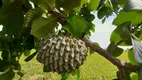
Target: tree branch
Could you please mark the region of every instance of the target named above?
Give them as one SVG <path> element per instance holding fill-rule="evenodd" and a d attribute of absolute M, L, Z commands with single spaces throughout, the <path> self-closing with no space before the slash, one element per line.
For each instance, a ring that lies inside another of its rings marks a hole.
<path fill-rule="evenodd" d="M 125 69 L 124 67 L 118 67 L 120 74 L 118 75 L 120 75 L 119 79 L 122 80 L 126 80 L 127 76 L 126 78 Z"/>
<path fill-rule="evenodd" d="M 99 54 L 104 57 L 112 63 L 117 66 L 121 74 L 120 73 L 121 79 L 122 80 L 126 80 L 126 76 L 124 68 L 126 68 L 132 72 L 134 72 L 138 71 L 139 67 L 140 66 L 133 65 L 124 61 L 118 59 L 113 56 L 108 52 L 100 47 L 94 44 L 93 43 L 91 40 L 89 40 L 86 36 L 81 39 L 86 43 L 86 45 L 89 47 L 91 47 L 89 48 L 95 51 Z"/>
<path fill-rule="evenodd" d="M 127 68 L 129 71 L 134 72 L 138 71 L 139 67 L 140 66 L 133 65 L 124 61 L 118 59 L 113 56 L 108 52 L 100 47 L 94 44 L 93 43 L 91 40 L 89 40 L 85 35 L 82 39 L 86 44 L 89 48 L 90 46 L 90 50 L 91 49 L 99 54 L 108 60 L 113 64 L 117 66 L 120 72 L 120 79 L 122 80 L 126 80 L 125 68 Z M 66 21 L 66 17 L 57 11 L 49 11 L 49 12 L 58 17 L 58 22 L 62 24 L 64 24 Z M 123 41 L 119 41 L 121 42 L 117 44 L 119 44 Z"/>

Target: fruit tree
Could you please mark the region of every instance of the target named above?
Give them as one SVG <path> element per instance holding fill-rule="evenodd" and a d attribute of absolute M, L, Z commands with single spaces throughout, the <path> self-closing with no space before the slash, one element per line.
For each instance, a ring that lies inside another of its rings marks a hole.
<path fill-rule="evenodd" d="M 21 66 L 19 62 L 21 55 L 32 49 L 37 50 L 33 53 L 29 54 L 25 61 L 30 61 L 35 56 L 37 56 L 37 60 L 41 63 L 44 64 L 44 68 L 43 68 L 45 72 L 50 71 L 58 72 L 60 74 L 64 74 L 69 73 L 80 67 L 87 56 L 86 52 L 88 51 L 92 52 L 94 51 L 104 57 L 117 67 L 119 71 L 116 73 L 118 78 L 115 80 L 129 80 L 131 79 L 130 75 L 132 71 L 139 75 L 138 76 L 139 80 L 142 80 L 142 66 L 141 68 L 142 61 L 141 46 L 141 42 L 136 40 L 142 40 L 142 0 L 0 0 L 0 24 L 2 28 L 0 32 L 0 52 L 1 50 L 0 57 L 0 80 L 12 80 L 15 74 L 22 75 L 21 70 Z M 95 24 L 91 22 L 97 17 L 104 23 L 107 18 L 112 15 L 116 15 L 116 17 L 113 21 L 113 25 L 117 26 L 115 30 L 112 33 L 110 39 L 110 44 L 106 50 L 100 47 L 89 40 L 89 36 L 91 36 L 91 32 L 95 32 Z M 133 46 L 128 52 L 128 56 L 131 62 L 129 63 L 115 58 L 119 56 L 123 53 L 123 49 L 118 46 Z M 92 13 L 96 12 L 97 16 Z"/>

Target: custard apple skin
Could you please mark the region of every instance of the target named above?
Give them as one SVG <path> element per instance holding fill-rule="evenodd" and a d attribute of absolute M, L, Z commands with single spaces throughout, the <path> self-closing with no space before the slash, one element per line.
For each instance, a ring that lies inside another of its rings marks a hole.
<path fill-rule="evenodd" d="M 37 59 L 39 62 L 44 64 L 44 68 L 47 68 L 49 72 L 50 71 L 51 71 L 59 73 L 71 72 L 76 69 L 80 67 L 83 63 L 86 58 L 87 54 L 87 48 L 84 42 L 81 40 L 75 38 L 69 37 L 62 35 L 63 36 L 59 35 L 50 35 L 45 38 L 41 39 L 41 40 L 38 45 L 38 52 Z"/>

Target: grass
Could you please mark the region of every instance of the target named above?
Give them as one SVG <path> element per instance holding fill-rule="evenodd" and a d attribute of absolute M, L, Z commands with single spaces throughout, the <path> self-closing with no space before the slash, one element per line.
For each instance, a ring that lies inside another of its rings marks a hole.
<path fill-rule="evenodd" d="M 115 66 L 107 60 L 98 54 L 96 53 L 93 54 L 88 56 L 86 61 L 84 63 L 80 68 L 81 73 L 80 74 L 80 80 L 111 80 L 115 78 L 116 78 L 116 73 L 117 69 L 116 66 Z M 60 80 L 61 78 L 61 76 L 56 73 L 51 73 L 53 72 L 47 73 L 43 73 L 43 69 L 42 71 L 43 65 L 41 65 L 41 64 L 37 62 L 35 58 L 32 60 L 28 62 L 24 62 L 25 57 L 23 56 L 22 55 L 20 62 L 22 65 L 22 71 L 24 72 L 24 76 L 23 76 L 22 80 Z M 124 52 L 121 56 L 117 57 L 120 59 L 128 62 L 127 53 L 128 52 Z M 76 79 L 76 75 L 70 75 L 68 79 L 66 80 L 74 80 Z M 18 80 L 19 76 L 16 76 L 14 80 Z"/>

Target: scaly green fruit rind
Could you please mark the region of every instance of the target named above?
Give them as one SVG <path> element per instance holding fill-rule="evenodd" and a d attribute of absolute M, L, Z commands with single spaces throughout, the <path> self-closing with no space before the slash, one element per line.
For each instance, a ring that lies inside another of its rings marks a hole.
<path fill-rule="evenodd" d="M 54 35 L 50 35 L 47 37 L 42 39 L 39 43 L 38 48 L 38 52 L 37 59 L 39 62 L 44 64 L 44 68 L 46 68 L 50 71 L 61 73 L 70 72 L 78 68 L 82 65 L 84 60 L 86 59 L 87 53 L 87 49 L 85 43 L 81 40 L 75 38 L 64 36 Z"/>

